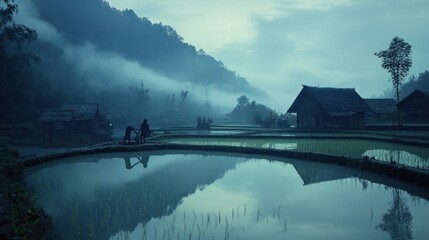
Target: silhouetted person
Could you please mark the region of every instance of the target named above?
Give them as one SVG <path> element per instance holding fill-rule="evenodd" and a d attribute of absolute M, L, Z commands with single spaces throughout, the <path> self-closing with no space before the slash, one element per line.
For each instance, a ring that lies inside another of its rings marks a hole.
<path fill-rule="evenodd" d="M 150 129 L 148 123 L 147 124 L 147 119 L 144 119 L 143 123 L 141 125 L 139 130 L 140 134 L 140 143 L 145 143 L 146 137 L 149 137 L 150 133 Z"/>
<path fill-rule="evenodd" d="M 142 163 L 145 168 L 147 167 L 147 164 L 149 156 L 148 155 L 146 160 L 142 159 L 142 157 L 138 157 L 136 158 L 140 161 L 133 164 L 131 164 L 131 158 L 129 157 L 123 157 L 124 161 L 125 161 L 125 165 L 126 169 L 130 170 L 131 169 L 135 166 L 140 163 Z"/>
<path fill-rule="evenodd" d="M 133 166 L 131 164 L 130 158 L 129 157 L 125 157 L 123 158 L 125 162 L 126 169 L 131 169 Z"/>
<path fill-rule="evenodd" d="M 149 159 L 149 156 L 147 155 L 143 155 L 138 158 L 140 162 L 141 164 L 142 162 L 143 167 L 146 168 L 147 168 Z"/>
<path fill-rule="evenodd" d="M 129 126 L 127 126 L 126 129 L 124 139 L 123 145 L 124 144 L 126 143 L 127 140 L 129 145 L 130 144 L 131 136 L 131 132 L 134 131 L 137 135 L 137 133 L 134 128 L 135 127 Z"/>

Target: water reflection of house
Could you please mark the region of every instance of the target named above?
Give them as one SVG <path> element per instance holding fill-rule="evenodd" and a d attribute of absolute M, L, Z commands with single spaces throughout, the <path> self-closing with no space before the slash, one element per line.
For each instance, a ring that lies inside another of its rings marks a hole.
<path fill-rule="evenodd" d="M 367 123 L 392 123 L 392 122 L 395 118 L 397 111 L 397 103 L 394 99 L 390 98 L 391 99 L 364 99 L 368 106 L 373 110 L 374 114 L 368 114 L 367 119 Z"/>
<path fill-rule="evenodd" d="M 372 111 L 371 109 L 353 88 L 328 88 L 312 87 L 303 85 L 303 88 L 287 112 L 290 113 L 297 113 L 297 128 L 317 128 L 321 129 L 326 128 L 363 128 L 365 125 L 365 114 Z"/>
<path fill-rule="evenodd" d="M 409 193 L 410 195 L 425 199 L 429 199 L 429 192 L 422 190 L 421 186 L 407 183 L 402 180 L 384 176 L 370 171 L 363 171 L 333 164 L 329 164 L 310 162 L 296 161 L 292 160 L 291 164 L 292 164 L 302 180 L 304 185 L 307 185 L 325 182 L 337 180 L 354 179 L 358 181 L 366 180 L 372 183 L 384 185 L 393 189 L 400 189 Z"/>
<path fill-rule="evenodd" d="M 425 92 L 418 90 L 416 90 L 399 102 L 398 107 L 405 120 L 414 121 L 429 121 L 429 92 Z"/>
<path fill-rule="evenodd" d="M 327 164 L 311 163 L 292 163 L 295 169 L 305 185 L 323 182 L 343 179 L 350 178 L 354 177 L 352 173 L 343 167 L 334 165 Z"/>
<path fill-rule="evenodd" d="M 58 141 L 65 142 L 69 141 L 75 134 L 98 134 L 107 125 L 106 112 L 101 111 L 97 103 L 86 103 L 82 104 L 68 103 L 63 105 L 61 109 L 55 109 L 45 110 L 40 118 L 43 128 L 43 143 L 50 143 Z"/>

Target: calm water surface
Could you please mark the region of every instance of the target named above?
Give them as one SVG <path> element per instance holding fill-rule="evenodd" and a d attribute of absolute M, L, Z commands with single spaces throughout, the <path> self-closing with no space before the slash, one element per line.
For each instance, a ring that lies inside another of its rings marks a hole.
<path fill-rule="evenodd" d="M 425 239 L 429 233 L 429 204 L 427 200 L 428 192 L 415 187 L 410 192 L 404 184 L 397 185 L 394 180 L 371 176 L 365 179 L 365 174 L 337 166 L 286 159 L 287 163 L 264 159 L 257 159 L 238 155 L 226 156 L 197 152 L 173 152 L 127 153 L 89 156 L 54 162 L 29 169 L 26 176 L 26 183 L 37 191 L 39 204 L 52 216 L 55 230 L 61 239 L 391 239 Z M 393 186 L 402 186 L 398 190 Z"/>

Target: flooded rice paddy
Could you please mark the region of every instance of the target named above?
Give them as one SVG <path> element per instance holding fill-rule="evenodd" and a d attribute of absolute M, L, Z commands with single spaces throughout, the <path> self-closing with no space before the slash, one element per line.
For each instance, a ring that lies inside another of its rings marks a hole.
<path fill-rule="evenodd" d="M 288 159 L 281 160 L 253 158 L 249 156 L 195 152 L 165 151 L 93 155 L 66 159 L 48 163 L 29 168 L 26 174 L 26 183 L 38 192 L 37 201 L 52 217 L 56 234 L 62 239 L 314 239 L 424 239 L 429 233 L 427 218 L 429 214 L 429 193 L 425 190 L 399 183 L 393 180 L 338 166 Z"/>
<path fill-rule="evenodd" d="M 187 137 L 162 138 L 158 141 L 164 142 L 196 145 L 219 146 L 251 147 L 258 148 L 267 148 L 305 152 L 319 153 L 337 156 L 343 156 L 356 158 L 360 158 L 364 156 L 387 162 L 394 162 L 398 164 L 425 169 L 429 169 L 429 148 L 425 147 L 413 146 L 374 140 L 346 139 L 325 138 L 315 139 L 283 138 L 243 138 L 199 137 L 191 138 Z"/>

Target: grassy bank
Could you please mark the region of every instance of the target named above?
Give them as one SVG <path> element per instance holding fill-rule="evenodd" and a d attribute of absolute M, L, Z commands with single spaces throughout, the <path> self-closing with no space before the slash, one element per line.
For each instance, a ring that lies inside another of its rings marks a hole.
<path fill-rule="evenodd" d="M 23 182 L 23 178 L 24 168 L 16 164 L 18 157 L 18 152 L 0 145 L 0 224 L 0 239 L 49 239 L 50 220 L 41 207 L 35 206 L 32 200 L 33 199 L 33 195 L 32 191 L 26 188 Z"/>

